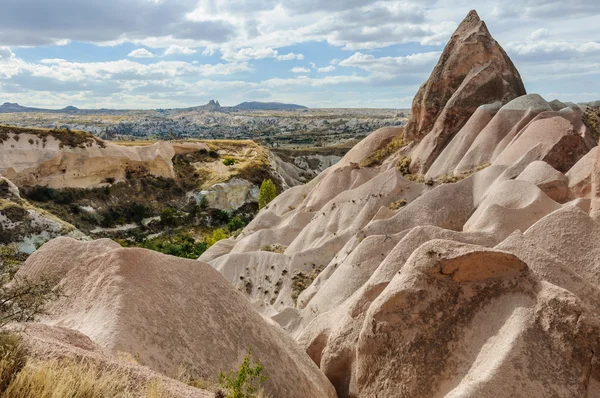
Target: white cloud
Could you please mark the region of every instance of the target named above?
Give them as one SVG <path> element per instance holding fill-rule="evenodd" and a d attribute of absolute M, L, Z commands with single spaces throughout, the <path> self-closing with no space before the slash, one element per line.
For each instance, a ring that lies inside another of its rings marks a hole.
<path fill-rule="evenodd" d="M 296 73 L 306 73 L 310 72 L 310 69 L 302 67 L 295 67 L 291 69 L 291 72 Z"/>
<path fill-rule="evenodd" d="M 560 41 L 538 40 L 532 40 L 521 42 L 509 42 L 505 47 L 510 54 L 518 58 L 535 61 L 543 61 L 565 59 L 576 57 L 588 57 L 594 55 L 600 55 L 600 43 L 596 42 L 574 42 Z"/>
<path fill-rule="evenodd" d="M 173 44 L 175 45 L 170 45 L 165 51 L 164 55 L 172 55 L 176 54 L 189 55 L 196 53 L 196 50 L 192 49 L 188 47 L 177 45 Z"/>
<path fill-rule="evenodd" d="M 419 53 L 406 56 L 394 57 L 383 57 L 377 58 L 372 55 L 357 52 L 350 57 L 339 62 L 339 66 L 350 67 L 356 67 L 374 73 L 382 75 L 395 75 L 407 73 L 429 73 L 440 56 L 440 52 L 433 52 Z"/>
<path fill-rule="evenodd" d="M 298 60 L 302 60 L 304 59 L 304 55 L 302 54 L 296 54 L 292 52 L 289 53 L 285 55 L 279 55 L 275 58 L 280 61 Z"/>
<path fill-rule="evenodd" d="M 329 66 L 318 68 L 317 69 L 318 73 L 319 72 L 325 73 L 334 71 L 337 68 L 333 65 L 329 65 Z"/>
<path fill-rule="evenodd" d="M 136 58 L 150 58 L 155 57 L 153 56 L 155 55 L 146 49 L 142 48 L 131 51 L 128 55 L 129 57 Z"/>
<path fill-rule="evenodd" d="M 0 46 L 0 59 L 3 58 L 10 58 L 14 56 L 14 55 L 10 48 L 5 46 Z"/>
<path fill-rule="evenodd" d="M 544 28 L 540 28 L 535 30 L 528 36 L 528 40 L 535 40 L 550 36 L 550 32 L 548 29 Z"/>
<path fill-rule="evenodd" d="M 275 58 L 278 56 L 278 52 L 272 48 L 268 47 L 264 48 L 256 48 L 248 47 L 237 49 L 228 46 L 221 48 L 222 58 L 228 61 L 247 61 L 253 59 Z"/>

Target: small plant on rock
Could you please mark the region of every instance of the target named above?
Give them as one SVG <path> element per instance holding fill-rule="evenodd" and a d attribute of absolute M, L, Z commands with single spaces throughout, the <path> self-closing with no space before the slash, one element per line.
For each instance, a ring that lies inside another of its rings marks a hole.
<path fill-rule="evenodd" d="M 262 385 L 267 381 L 268 377 L 263 374 L 264 368 L 260 362 L 251 360 L 252 355 L 251 348 L 249 348 L 237 372 L 233 371 L 228 374 L 224 373 L 220 373 L 219 378 L 220 386 L 226 393 L 225 398 L 255 398 L 262 388 Z"/>

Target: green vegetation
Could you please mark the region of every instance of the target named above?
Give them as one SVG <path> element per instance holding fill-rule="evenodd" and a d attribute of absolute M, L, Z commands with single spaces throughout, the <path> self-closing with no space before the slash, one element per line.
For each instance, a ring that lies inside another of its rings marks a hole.
<path fill-rule="evenodd" d="M 222 162 L 225 166 L 231 166 L 235 164 L 237 162 L 236 159 L 235 159 L 231 157 L 227 157 L 223 159 Z"/>
<path fill-rule="evenodd" d="M 159 236 L 148 239 L 143 238 L 139 238 L 139 241 L 123 239 L 116 239 L 116 241 L 125 247 L 139 247 L 160 252 L 166 254 L 184 258 L 197 259 L 209 246 L 206 241 L 197 242 L 193 237 L 183 231 L 175 234 L 163 234 Z"/>
<path fill-rule="evenodd" d="M 224 229 L 218 228 L 220 229 L 215 229 L 210 236 L 206 238 L 206 241 L 207 247 L 210 247 L 219 241 L 225 239 L 227 239 L 229 236 L 228 232 Z"/>
<path fill-rule="evenodd" d="M 380 165 L 384 162 L 383 161 L 396 152 L 400 149 L 408 144 L 404 138 L 404 133 L 401 134 L 392 138 L 381 148 L 377 150 L 372 153 L 367 157 L 360 162 L 360 167 L 372 167 Z"/>
<path fill-rule="evenodd" d="M 258 198 L 258 204 L 259 210 L 263 208 L 274 199 L 277 195 L 277 191 L 275 186 L 271 180 L 267 179 L 262 182 Z"/>
<path fill-rule="evenodd" d="M 236 216 L 235 216 L 230 219 L 230 220 L 227 225 L 227 230 L 232 233 L 243 228 L 246 224 L 244 222 L 240 217 Z"/>
<path fill-rule="evenodd" d="M 252 355 L 251 348 L 248 348 L 248 351 L 243 360 L 238 370 L 227 373 L 220 373 L 219 378 L 221 388 L 226 392 L 225 398 L 256 398 L 261 391 L 263 385 L 269 378 L 263 374 L 264 368 L 260 362 L 251 360 Z"/>

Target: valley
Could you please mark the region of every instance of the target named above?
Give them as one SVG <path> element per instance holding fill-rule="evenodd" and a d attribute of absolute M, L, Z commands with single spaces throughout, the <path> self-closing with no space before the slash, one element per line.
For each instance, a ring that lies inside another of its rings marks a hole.
<path fill-rule="evenodd" d="M 519 69 L 476 11 L 471 9 L 449 37 L 429 77 L 418 88 L 410 109 L 312 109 L 292 104 L 250 102 L 226 108 L 214 100 L 203 106 L 180 109 L 130 110 L 32 109 L 8 102 L 0 113 L 0 332 L 0 397 L 29 398 L 37 391 L 69 391 L 71 397 L 174 398 L 429 398 L 600 397 L 600 102 L 573 103 L 529 92 Z M 340 60 L 321 70 L 334 71 Z"/>

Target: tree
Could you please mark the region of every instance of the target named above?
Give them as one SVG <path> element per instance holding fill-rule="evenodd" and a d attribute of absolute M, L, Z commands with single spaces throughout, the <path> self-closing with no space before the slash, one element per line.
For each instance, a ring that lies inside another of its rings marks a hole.
<path fill-rule="evenodd" d="M 277 191 L 275 186 L 273 182 L 269 179 L 262 181 L 258 198 L 258 204 L 259 210 L 263 208 L 274 199 L 277 195 Z"/>
<path fill-rule="evenodd" d="M 238 230 L 244 228 L 245 224 L 241 218 L 237 216 L 233 216 L 235 217 L 232 217 L 227 225 L 227 229 L 231 232 L 234 232 Z"/>

